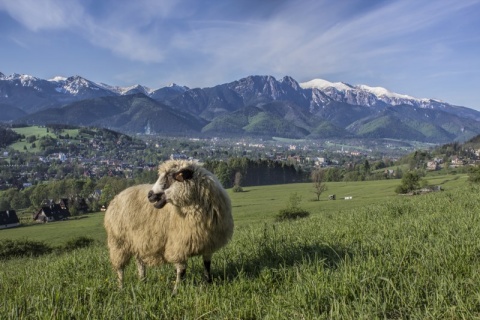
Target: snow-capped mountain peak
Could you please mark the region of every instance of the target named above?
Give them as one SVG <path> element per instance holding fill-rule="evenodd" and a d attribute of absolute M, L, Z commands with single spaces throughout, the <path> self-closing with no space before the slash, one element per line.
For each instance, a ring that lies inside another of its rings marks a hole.
<path fill-rule="evenodd" d="M 331 82 L 321 79 L 314 79 L 300 84 L 303 89 L 317 89 L 321 91 L 331 98 L 337 101 L 346 102 L 351 104 L 367 106 L 372 106 L 383 103 L 391 105 L 403 105 L 401 104 L 413 105 L 423 107 L 427 104 L 429 99 L 420 99 L 407 95 L 394 92 L 382 87 L 373 87 L 366 85 L 357 85 L 353 86 L 342 82 Z"/>
<path fill-rule="evenodd" d="M 59 92 L 67 92 L 73 95 L 77 95 L 86 89 L 99 90 L 99 87 L 94 83 L 80 76 L 76 75 L 76 76 L 69 77 L 64 80 L 57 81 L 58 86 L 56 90 Z"/>
<path fill-rule="evenodd" d="M 411 96 L 397 93 L 390 91 L 385 88 L 381 87 L 372 87 L 365 85 L 359 85 L 355 88 L 369 92 L 377 96 L 378 97 L 384 97 L 400 99 L 416 100 L 420 100 Z"/>
<path fill-rule="evenodd" d="M 121 87 L 123 86 L 111 86 L 100 82 L 99 86 L 105 89 L 120 95 L 127 95 L 137 93 L 142 93 L 146 95 L 150 95 L 154 90 L 148 87 L 137 84 L 136 85 Z"/>
<path fill-rule="evenodd" d="M 8 76 L 4 76 L 2 80 L 19 81 L 22 86 L 29 87 L 35 86 L 35 84 L 34 83 L 39 80 L 41 79 L 39 79 L 30 75 L 13 73 L 15 74 L 13 74 Z"/>
<path fill-rule="evenodd" d="M 67 77 L 60 76 L 56 76 L 52 78 L 47 81 L 56 82 L 61 82 L 67 80 Z"/>
<path fill-rule="evenodd" d="M 311 88 L 309 89 L 311 89 L 315 88 L 320 90 L 324 90 L 329 88 L 333 88 L 339 91 L 344 91 L 353 89 L 351 85 L 341 82 L 331 82 L 326 80 L 320 79 L 313 79 L 313 80 L 306 82 L 300 83 L 300 86 L 305 89 Z"/>
<path fill-rule="evenodd" d="M 179 85 L 175 83 L 170 83 L 167 87 L 171 89 L 173 89 L 179 92 L 184 92 L 189 89 L 188 87 Z"/>

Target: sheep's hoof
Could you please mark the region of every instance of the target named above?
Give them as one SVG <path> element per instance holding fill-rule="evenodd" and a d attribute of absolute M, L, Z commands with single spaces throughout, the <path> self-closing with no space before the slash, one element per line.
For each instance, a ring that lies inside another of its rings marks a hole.
<path fill-rule="evenodd" d="M 211 277 L 205 276 L 204 278 L 204 282 L 208 284 L 212 284 L 213 283 L 213 279 Z"/>

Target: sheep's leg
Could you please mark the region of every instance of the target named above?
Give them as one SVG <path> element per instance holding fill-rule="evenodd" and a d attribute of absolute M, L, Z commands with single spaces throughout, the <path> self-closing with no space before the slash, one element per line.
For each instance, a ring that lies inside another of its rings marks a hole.
<path fill-rule="evenodd" d="M 176 269 L 176 278 L 175 285 L 173 291 L 173 295 L 176 295 L 178 291 L 178 287 L 183 279 L 185 278 L 186 272 L 186 267 L 187 267 L 185 263 L 177 263 L 176 265 L 175 263 Z"/>
<path fill-rule="evenodd" d="M 211 262 L 212 256 L 210 255 L 205 255 L 203 256 L 204 272 L 204 278 L 207 283 L 211 283 L 212 282 L 211 269 Z"/>
<path fill-rule="evenodd" d="M 140 281 L 145 281 L 146 277 L 146 267 L 144 262 L 138 257 L 136 257 L 136 261 L 138 273 Z"/>
<path fill-rule="evenodd" d="M 118 287 L 121 289 L 123 286 L 124 273 L 124 269 L 123 268 L 119 268 L 118 270 L 117 268 L 117 275 L 118 275 L 117 279 L 118 283 Z"/>
<path fill-rule="evenodd" d="M 124 274 L 124 269 L 126 265 L 129 262 L 131 255 L 124 250 L 118 245 L 114 239 L 109 238 L 108 243 L 110 251 L 110 258 L 113 268 L 116 270 L 118 278 L 117 277 L 118 283 L 118 288 L 122 288 L 123 284 Z"/>

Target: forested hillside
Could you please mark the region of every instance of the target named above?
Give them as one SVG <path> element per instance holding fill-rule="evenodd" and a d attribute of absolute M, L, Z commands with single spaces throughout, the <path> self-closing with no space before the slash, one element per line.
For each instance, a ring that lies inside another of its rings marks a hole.
<path fill-rule="evenodd" d="M 21 136 L 9 128 L 0 126 L 0 147 L 5 147 L 17 140 L 21 137 Z"/>

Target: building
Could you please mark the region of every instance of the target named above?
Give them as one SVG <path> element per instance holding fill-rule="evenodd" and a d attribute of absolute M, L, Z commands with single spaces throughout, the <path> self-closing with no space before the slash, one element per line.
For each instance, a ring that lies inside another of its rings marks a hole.
<path fill-rule="evenodd" d="M 69 209 L 59 204 L 52 204 L 48 206 L 43 206 L 34 214 L 33 219 L 37 222 L 43 223 L 55 221 L 59 221 L 67 219 L 70 215 Z"/>
<path fill-rule="evenodd" d="M 436 161 L 428 161 L 427 164 L 427 170 L 434 171 L 438 170 L 440 168 L 438 162 Z"/>
<path fill-rule="evenodd" d="M 0 211 L 0 229 L 3 229 L 15 227 L 19 226 L 20 224 L 18 217 L 16 214 L 15 210 L 8 210 L 4 211 Z"/>
<path fill-rule="evenodd" d="M 451 166 L 460 166 L 464 165 L 464 160 L 457 156 L 453 156 L 455 157 L 452 157 L 451 162 Z"/>

